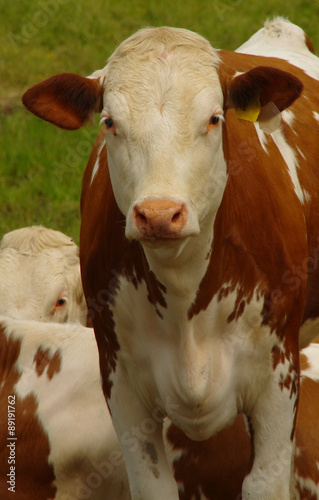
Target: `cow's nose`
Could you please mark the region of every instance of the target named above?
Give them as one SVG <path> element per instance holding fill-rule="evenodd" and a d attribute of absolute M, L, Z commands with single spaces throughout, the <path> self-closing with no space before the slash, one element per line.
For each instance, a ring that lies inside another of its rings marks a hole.
<path fill-rule="evenodd" d="M 187 209 L 185 203 L 164 199 L 154 199 L 150 200 L 146 200 L 135 205 L 133 209 L 133 216 L 134 222 L 142 237 L 158 239 L 172 239 L 180 237 L 182 229 L 185 227 L 188 215 Z"/>

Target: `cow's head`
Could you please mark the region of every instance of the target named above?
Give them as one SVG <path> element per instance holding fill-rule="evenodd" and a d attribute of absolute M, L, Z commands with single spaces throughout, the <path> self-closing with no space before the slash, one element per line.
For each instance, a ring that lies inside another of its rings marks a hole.
<path fill-rule="evenodd" d="M 7 233 L 0 242 L 0 313 L 18 319 L 25 319 L 46 322 L 79 322 L 85 325 L 87 321 L 87 309 L 82 288 L 78 247 L 67 235 L 41 226 L 30 226 L 32 227 L 21 228 Z"/>
<path fill-rule="evenodd" d="M 105 68 L 86 78 L 71 74 L 59 74 L 29 89 L 22 98 L 25 106 L 36 115 L 63 128 L 76 129 L 88 121 L 94 112 L 100 112 L 105 131 L 109 169 L 115 198 L 121 211 L 126 217 L 126 236 L 150 245 L 161 245 L 198 234 L 202 228 L 213 220 L 222 197 L 227 177 L 227 167 L 224 154 L 222 135 L 226 109 L 230 106 L 244 111 L 258 98 L 262 106 L 273 101 L 280 111 L 290 105 L 301 92 L 302 84 L 290 74 L 273 68 L 260 67 L 234 77 L 221 70 L 219 53 L 202 37 L 186 30 L 170 28 L 143 29 L 123 42 L 110 58 Z"/>

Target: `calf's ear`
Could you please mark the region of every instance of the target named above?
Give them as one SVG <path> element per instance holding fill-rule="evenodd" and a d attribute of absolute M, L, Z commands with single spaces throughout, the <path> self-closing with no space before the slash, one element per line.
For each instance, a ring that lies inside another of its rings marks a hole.
<path fill-rule="evenodd" d="M 79 128 L 92 118 L 93 114 L 102 110 L 103 102 L 103 88 L 99 78 L 87 78 L 69 73 L 63 73 L 52 77 L 32 87 L 26 91 L 22 98 L 22 102 L 27 109 L 37 116 L 62 128 L 70 130 L 74 130 Z"/>
<path fill-rule="evenodd" d="M 264 66 L 259 66 L 249 71 L 234 77 L 221 73 L 221 80 L 223 84 L 226 108 L 234 108 L 238 118 L 254 122 L 258 121 L 260 127 L 264 132 L 271 133 L 278 129 L 281 123 L 281 112 L 292 104 L 300 95 L 303 89 L 303 84 L 298 78 L 287 72 L 276 68 Z"/>

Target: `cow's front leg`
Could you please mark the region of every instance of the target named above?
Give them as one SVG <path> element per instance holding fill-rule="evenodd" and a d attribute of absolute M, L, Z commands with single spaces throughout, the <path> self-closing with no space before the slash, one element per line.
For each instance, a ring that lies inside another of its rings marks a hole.
<path fill-rule="evenodd" d="M 124 458 L 132 496 L 132 500 L 178 500 L 179 496 L 176 482 L 168 464 L 164 448 L 162 431 L 163 423 L 163 417 L 161 413 L 160 404 L 144 405 L 126 379 L 122 380 L 120 384 L 114 383 L 111 392 L 111 397 L 108 402 L 111 412 L 113 421 L 120 443 Z"/>
<path fill-rule="evenodd" d="M 254 449 L 254 463 L 250 474 L 245 478 L 242 489 L 242 500 L 289 500 L 293 498 L 293 465 L 294 435 L 298 397 L 299 381 L 299 372 L 293 363 L 286 361 L 277 365 L 264 389 L 259 395 L 257 400 L 248 415 L 250 419 Z"/>

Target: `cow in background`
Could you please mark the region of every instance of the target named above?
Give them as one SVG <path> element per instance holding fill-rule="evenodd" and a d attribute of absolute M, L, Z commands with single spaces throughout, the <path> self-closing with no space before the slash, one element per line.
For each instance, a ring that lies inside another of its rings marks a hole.
<path fill-rule="evenodd" d="M 0 422 L 0 500 L 41 500 L 45 499 L 66 500 L 130 500 L 129 488 L 123 458 L 119 448 L 119 444 L 101 388 L 98 354 L 93 329 L 74 324 L 45 323 L 29 320 L 18 320 L 0 316 L 0 407 L 2 411 Z"/>
<path fill-rule="evenodd" d="M 83 291 L 80 272 L 79 253 L 78 248 L 71 238 L 60 232 L 40 226 L 33 226 L 15 230 L 5 235 L 0 244 L 0 314 L 19 319 L 29 319 L 42 321 L 67 322 L 78 322 L 86 326 L 88 313 Z"/>

